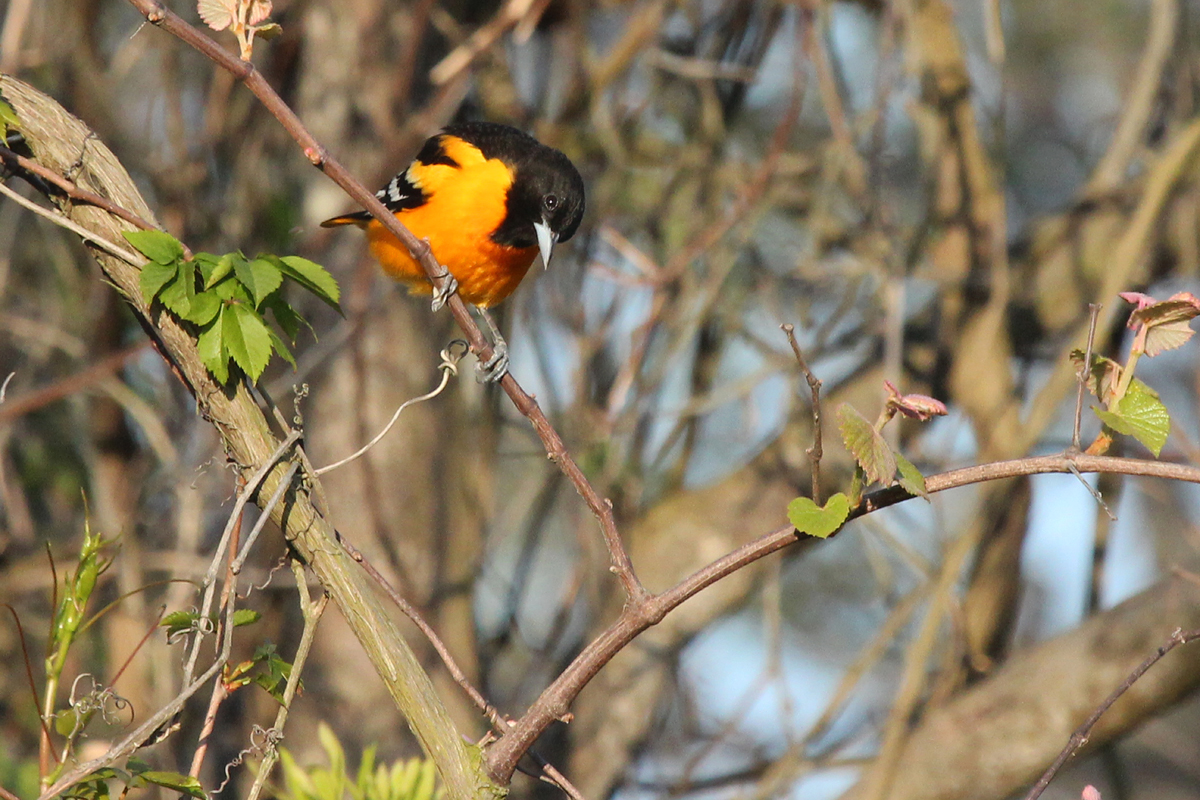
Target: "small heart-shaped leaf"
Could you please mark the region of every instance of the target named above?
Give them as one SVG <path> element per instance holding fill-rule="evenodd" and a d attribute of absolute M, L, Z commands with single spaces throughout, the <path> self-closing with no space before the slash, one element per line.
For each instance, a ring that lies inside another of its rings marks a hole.
<path fill-rule="evenodd" d="M 844 493 L 836 493 L 829 498 L 823 508 L 819 506 L 810 498 L 800 497 L 791 501 L 788 506 L 788 519 L 798 532 L 822 539 L 826 538 L 839 529 L 848 517 L 850 510 L 850 502 Z"/>

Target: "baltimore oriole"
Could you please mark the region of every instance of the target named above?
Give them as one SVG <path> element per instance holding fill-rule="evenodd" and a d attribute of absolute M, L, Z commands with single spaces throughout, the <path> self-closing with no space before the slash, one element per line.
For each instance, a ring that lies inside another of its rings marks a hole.
<path fill-rule="evenodd" d="M 547 267 L 555 242 L 569 240 L 578 227 L 584 211 L 584 185 L 580 174 L 565 155 L 515 128 L 485 121 L 451 125 L 427 140 L 411 164 L 375 194 L 418 239 L 427 239 L 437 261 L 450 271 L 462 299 L 484 310 L 504 300 L 521 282 L 539 251 Z M 411 293 L 432 294 L 432 283 L 404 245 L 365 211 L 325 220 L 323 228 L 351 224 L 366 229 L 370 251 L 389 276 L 407 285 Z"/>

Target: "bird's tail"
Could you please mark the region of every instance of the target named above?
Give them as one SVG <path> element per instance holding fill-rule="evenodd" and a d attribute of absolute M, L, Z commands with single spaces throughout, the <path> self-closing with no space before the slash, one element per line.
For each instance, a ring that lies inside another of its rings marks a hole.
<path fill-rule="evenodd" d="M 352 224 L 360 227 L 364 227 L 373 219 L 369 213 L 365 211 L 362 211 L 339 216 L 321 222 L 320 227 L 329 228 Z"/>

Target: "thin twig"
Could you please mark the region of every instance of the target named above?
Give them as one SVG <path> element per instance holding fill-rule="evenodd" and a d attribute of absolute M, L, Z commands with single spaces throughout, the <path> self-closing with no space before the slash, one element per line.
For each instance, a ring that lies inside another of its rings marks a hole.
<path fill-rule="evenodd" d="M 254 495 L 261 483 L 278 462 L 301 438 L 302 431 L 293 431 L 279 445 L 272 454 L 247 481 L 243 490 L 239 492 L 203 582 L 204 591 L 199 616 L 201 623 L 208 618 L 214 600 L 216 575 L 222 558 L 228 546 L 245 505 Z M 203 637 L 203 630 L 198 628 L 185 669 L 185 682 L 189 680 L 194 671 Z"/>
<path fill-rule="evenodd" d="M 323 594 L 315 601 L 311 601 L 303 564 L 292 558 L 291 564 L 300 597 L 300 607 L 303 619 L 303 629 L 277 714 L 272 728 L 277 739 L 281 739 L 291 705 L 300 684 L 300 677 L 315 638 L 316 628 L 328 602 L 329 594 Z M 278 756 L 277 748 L 272 744 L 266 748 L 253 783 L 247 795 L 247 800 L 258 800 Z"/>
<path fill-rule="evenodd" d="M 1079 385 L 1077 390 L 1072 441 L 1072 450 L 1078 452 L 1081 448 L 1081 424 L 1085 389 L 1091 373 L 1091 365 L 1097 321 L 1101 305 L 1093 303 L 1089 304 L 1090 320 L 1084 362 L 1078 376 Z"/>
<path fill-rule="evenodd" d="M 530 755 L 545 774 L 540 779 L 559 788 L 573 800 L 586 800 L 581 792 L 555 767 L 544 758 L 532 751 Z"/>
<path fill-rule="evenodd" d="M 11 371 L 0 385 L 0 404 L 4 403 L 6 399 L 7 390 L 10 383 L 15 376 L 16 371 Z"/>
<path fill-rule="evenodd" d="M 799 346 L 791 323 L 785 323 L 780 326 L 786 336 L 793 351 L 796 360 L 810 388 L 813 419 L 813 444 L 806 451 L 810 457 L 812 480 L 812 499 L 817 505 L 821 505 L 820 474 L 820 461 L 823 456 L 820 397 L 821 382 L 812 372 L 807 363 Z"/>
<path fill-rule="evenodd" d="M 81 238 L 94 244 L 132 265 L 140 265 L 145 263 L 147 259 L 117 245 L 95 234 L 55 211 L 43 207 L 26 199 L 4 184 L 0 182 L 0 192 L 27 209 L 76 234 Z"/>
<path fill-rule="evenodd" d="M 202 32 L 165 7 L 159 0 L 129 0 L 149 21 L 186 43 L 232 74 L 250 90 L 302 148 L 310 162 L 338 185 L 404 245 L 420 265 L 435 288 L 443 287 L 450 273 L 436 261 L 428 244 L 418 239 L 359 181 L 311 134 L 295 113 L 274 90 L 252 63 L 236 57 Z M 637 577 L 618 531 L 611 502 L 600 496 L 568 451 L 563 441 L 534 398 L 526 392 L 509 371 L 498 382 L 521 414 L 530 420 L 548 455 L 572 483 L 598 521 L 611 561 L 611 571 L 618 576 L 631 603 L 639 603 L 650 595 Z M 494 350 L 475 322 L 461 297 L 453 293 L 446 304 L 475 354 L 485 363 L 492 355 Z"/>
<path fill-rule="evenodd" d="M 1200 630 L 1184 632 L 1177 628 L 1167 642 L 1156 649 L 1155 653 L 1148 657 L 1132 671 L 1128 677 L 1119 685 L 1073 733 L 1068 743 L 1027 794 L 1024 800 L 1037 800 L 1045 790 L 1057 773 L 1076 751 L 1087 743 L 1091 731 L 1102 715 L 1146 672 L 1167 654 L 1178 646 L 1200 639 Z"/>
<path fill-rule="evenodd" d="M 128 210 L 97 194 L 81 188 L 72 181 L 39 163 L 23 156 L 0 144 L 0 160 L 16 164 L 20 169 L 36 175 L 61 189 L 70 198 L 102 209 L 122 219 L 143 230 L 156 230 L 154 225 Z"/>
<path fill-rule="evenodd" d="M 436 651 L 454 680 L 497 729 L 507 731 L 507 726 L 499 713 L 473 685 L 436 632 L 424 619 L 416 608 L 394 588 L 391 584 L 352 543 L 339 533 L 338 541 L 350 556 L 373 578 L 405 616 L 409 618 L 427 638 Z"/>
<path fill-rule="evenodd" d="M 1075 466 L 1071 465 L 1070 471 L 1088 491 L 1106 514 L 1112 522 L 1117 522 L 1117 517 L 1105 501 L 1100 491 L 1087 482 L 1087 481 Z"/>

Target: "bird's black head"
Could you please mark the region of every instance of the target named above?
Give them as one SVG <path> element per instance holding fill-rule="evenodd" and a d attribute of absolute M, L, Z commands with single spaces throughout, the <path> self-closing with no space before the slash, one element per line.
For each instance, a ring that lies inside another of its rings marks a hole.
<path fill-rule="evenodd" d="M 448 127 L 446 133 L 455 135 L 477 146 L 486 158 L 499 158 L 510 168 L 514 177 L 507 198 L 507 213 L 504 223 L 490 236 L 495 243 L 516 247 L 540 246 L 545 264 L 549 262 L 550 250 L 555 242 L 569 240 L 580 226 L 585 206 L 585 187 L 579 172 L 563 153 L 542 144 L 532 137 L 514 128 L 500 124 L 475 122 Z"/>

